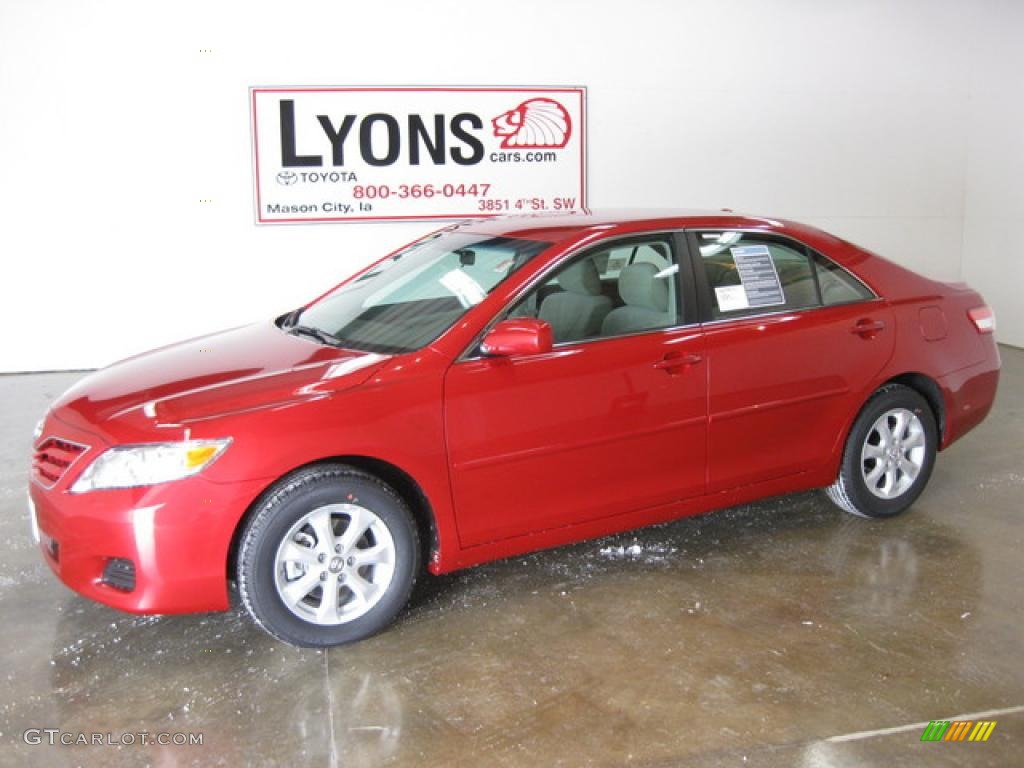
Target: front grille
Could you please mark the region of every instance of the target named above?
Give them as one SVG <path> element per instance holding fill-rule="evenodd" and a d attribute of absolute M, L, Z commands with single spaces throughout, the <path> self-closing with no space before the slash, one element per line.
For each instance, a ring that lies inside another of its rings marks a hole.
<path fill-rule="evenodd" d="M 48 437 L 37 448 L 33 458 L 33 473 L 37 481 L 46 488 L 53 487 L 83 453 L 87 450 L 87 446 L 54 437 Z"/>
<path fill-rule="evenodd" d="M 120 558 L 112 558 L 107 562 L 102 575 L 102 582 L 116 589 L 129 592 L 134 590 L 136 581 L 134 564 L 131 560 Z"/>

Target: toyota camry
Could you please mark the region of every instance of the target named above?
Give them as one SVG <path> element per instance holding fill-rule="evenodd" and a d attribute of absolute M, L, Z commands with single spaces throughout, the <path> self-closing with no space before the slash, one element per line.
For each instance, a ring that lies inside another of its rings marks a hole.
<path fill-rule="evenodd" d="M 54 403 L 36 430 L 29 496 L 32 528 L 44 559 L 65 585 L 89 598 L 129 612 L 170 614 L 228 609 L 232 584 L 255 622 L 281 640 L 301 646 L 331 646 L 368 637 L 396 619 L 421 573 L 440 574 L 499 558 L 675 519 L 774 495 L 821 488 L 841 511 L 874 519 L 905 511 L 925 489 L 938 453 L 983 421 L 993 402 L 999 374 L 993 312 L 969 286 L 931 280 L 835 236 L 789 221 L 719 212 L 614 212 L 470 221 L 443 229 L 377 261 L 317 299 L 280 317 L 184 342 L 118 362 L 83 379 Z"/>

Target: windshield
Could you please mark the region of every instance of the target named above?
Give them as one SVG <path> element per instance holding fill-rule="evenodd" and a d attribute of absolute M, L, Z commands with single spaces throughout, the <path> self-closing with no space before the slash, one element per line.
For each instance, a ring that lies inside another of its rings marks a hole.
<path fill-rule="evenodd" d="M 551 244 L 547 242 L 455 232 L 438 234 L 419 242 L 376 265 L 368 271 L 340 287 L 290 319 L 287 327 L 319 333 L 325 341 L 347 347 L 382 353 L 399 353 L 415 350 L 433 341 L 509 276 Z"/>

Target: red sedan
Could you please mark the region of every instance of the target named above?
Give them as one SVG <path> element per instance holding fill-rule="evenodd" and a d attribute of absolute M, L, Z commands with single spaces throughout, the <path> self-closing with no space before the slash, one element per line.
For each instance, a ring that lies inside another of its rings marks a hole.
<path fill-rule="evenodd" d="M 814 228 L 790 222 L 720 213 L 620 214 L 478 220 L 451 227 L 393 253 L 302 308 L 279 318 L 181 343 L 123 361 L 85 378 L 57 401 L 38 427 L 30 486 L 33 526 L 45 559 L 64 583 L 87 597 L 133 613 L 179 613 L 227 609 L 231 578 L 256 623 L 283 641 L 306 646 L 329 646 L 363 638 L 387 626 L 402 609 L 422 568 L 433 574 L 775 495 L 822 487 L 837 506 L 858 516 L 887 517 L 903 511 L 925 490 L 937 453 L 980 423 L 993 403 L 999 372 L 993 313 L 968 286 L 933 281 Z"/>

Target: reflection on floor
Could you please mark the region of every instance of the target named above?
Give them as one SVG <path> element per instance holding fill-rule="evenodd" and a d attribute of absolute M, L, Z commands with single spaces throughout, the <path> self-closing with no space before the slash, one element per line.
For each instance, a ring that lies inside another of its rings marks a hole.
<path fill-rule="evenodd" d="M 0 725 L 3 765 L 223 765 L 714 766 L 1014 765 L 1024 734 L 1024 601 L 1020 587 L 1021 503 L 1024 486 L 1024 352 L 1003 348 L 1004 376 L 996 411 L 986 424 L 941 455 L 930 488 L 909 514 L 879 523 L 845 517 L 816 493 L 786 497 L 643 531 L 506 561 L 421 583 L 408 612 L 393 629 L 362 644 L 321 653 L 282 646 L 256 630 L 241 613 L 177 617 L 130 617 L 79 598 L 56 582 L 30 545 L 24 501 L 31 427 L 44 406 L 78 377 L 75 373 L 0 377 L 0 528 L 5 555 L 0 561 Z M 203 746 L 44 746 L 24 743 L 30 728 L 56 728 L 69 733 L 202 732 Z M 991 711 L 997 726 L 987 743 L 921 743 L 927 721 Z"/>

